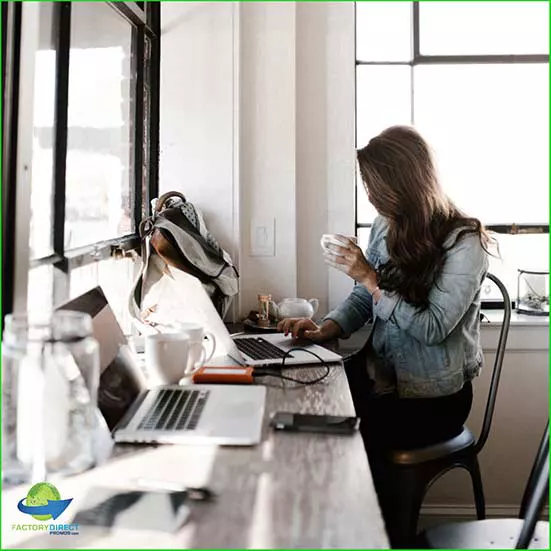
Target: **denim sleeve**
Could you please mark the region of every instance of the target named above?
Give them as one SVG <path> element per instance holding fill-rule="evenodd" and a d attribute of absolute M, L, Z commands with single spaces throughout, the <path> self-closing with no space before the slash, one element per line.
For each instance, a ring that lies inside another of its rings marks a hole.
<path fill-rule="evenodd" d="M 343 333 L 342 337 L 346 338 L 352 333 L 359 329 L 369 321 L 371 321 L 373 312 L 372 307 L 372 296 L 363 285 L 357 283 L 348 297 L 336 308 L 324 317 L 322 321 L 331 320 L 335 321 L 342 329 Z"/>
<path fill-rule="evenodd" d="M 374 316 L 387 320 L 391 318 L 397 326 L 421 342 L 430 345 L 441 344 L 454 329 L 468 310 L 479 290 L 488 268 L 488 257 L 480 243 L 478 235 L 469 235 L 457 242 L 447 254 L 442 272 L 430 292 L 428 309 L 420 309 L 406 302 L 394 293 L 383 292 L 378 302 L 373 306 Z"/>

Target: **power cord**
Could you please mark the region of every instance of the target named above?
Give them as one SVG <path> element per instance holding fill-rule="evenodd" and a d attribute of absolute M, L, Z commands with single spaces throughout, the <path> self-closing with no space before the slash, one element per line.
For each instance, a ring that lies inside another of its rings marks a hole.
<path fill-rule="evenodd" d="M 293 351 L 301 351 L 306 352 L 316 357 L 320 362 L 322 366 L 326 368 L 326 372 L 315 379 L 309 380 L 303 380 L 283 375 L 279 371 L 265 370 L 261 368 L 254 368 L 253 377 L 273 377 L 288 381 L 289 381 L 304 385 L 311 385 L 319 383 L 329 375 L 330 371 L 330 366 L 316 353 L 304 348 L 298 347 L 294 347 L 286 351 L 282 359 L 282 363 L 279 369 L 283 369 L 285 366 L 285 361 Z"/>

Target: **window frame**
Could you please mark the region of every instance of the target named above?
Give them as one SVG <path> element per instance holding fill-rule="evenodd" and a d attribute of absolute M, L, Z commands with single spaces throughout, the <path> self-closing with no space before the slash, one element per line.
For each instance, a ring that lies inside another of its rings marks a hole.
<path fill-rule="evenodd" d="M 139 225 L 143 216 L 147 214 L 150 200 L 158 194 L 160 52 L 160 3 L 146 2 L 143 10 L 134 2 L 104 2 L 132 25 L 133 43 L 132 64 L 135 76 L 132 92 L 134 106 L 132 119 L 134 144 L 130 191 L 134 226 L 134 233 L 71 249 L 65 249 L 66 168 L 68 127 L 69 59 L 71 43 L 71 20 L 72 2 L 54 2 L 54 21 L 57 29 L 53 161 L 52 212 L 51 228 L 52 236 L 52 254 L 36 259 L 28 259 L 28 271 L 47 264 L 54 267 L 53 300 L 55 305 L 68 299 L 70 273 L 72 269 L 115 256 L 124 256 L 140 248 Z M 19 102 L 22 20 L 23 3 L 2 3 L 3 42 L 5 61 L 3 76 L 3 195 L 3 290 L 2 311 L 3 317 L 13 311 L 15 299 L 16 260 L 15 255 L 17 218 L 16 206 L 17 182 Z M 150 44 L 148 60 L 144 57 L 146 41 Z M 146 85 L 148 106 L 144 102 Z M 145 78 L 148 63 L 149 83 Z M 148 121 L 143 120 L 147 109 Z M 144 153 L 148 164 L 144 167 Z M 29 257 L 30 245 L 26 244 Z M 144 176 L 147 183 L 144 187 Z"/>
<path fill-rule="evenodd" d="M 2 133 L 2 315 L 2 328 L 4 321 L 4 315 L 12 311 L 14 303 L 15 239 L 15 227 L 16 189 L 15 185 L 18 132 L 17 124 L 19 104 L 18 100 L 19 92 L 19 72 L 21 53 L 21 44 L 22 4 L 17 2 L 2 2 Z"/>
<path fill-rule="evenodd" d="M 549 54 L 522 54 L 458 55 L 431 55 L 421 54 L 420 49 L 421 30 L 420 25 L 420 2 L 408 2 L 411 6 L 411 34 L 412 46 L 411 59 L 407 61 L 369 61 L 358 59 L 357 46 L 357 2 L 354 2 L 354 35 L 355 79 L 355 147 L 358 147 L 357 117 L 358 109 L 357 84 L 358 67 L 365 66 L 409 66 L 411 70 L 410 74 L 411 82 L 411 124 L 415 123 L 415 108 L 414 101 L 415 89 L 414 68 L 421 65 L 440 64 L 452 65 L 457 64 L 508 64 L 549 63 Z M 549 223 L 521 224 L 506 220 L 502 223 L 485 225 L 487 230 L 500 234 L 549 234 Z M 355 183 L 355 231 L 357 236 L 359 229 L 372 227 L 372 222 L 358 222 L 357 196 L 359 183 L 356 170 Z M 503 307 L 494 301 L 485 302 L 485 307 Z"/>

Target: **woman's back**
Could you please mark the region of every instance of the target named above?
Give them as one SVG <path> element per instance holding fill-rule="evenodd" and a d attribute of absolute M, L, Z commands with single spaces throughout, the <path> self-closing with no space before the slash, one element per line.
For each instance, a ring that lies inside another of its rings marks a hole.
<path fill-rule="evenodd" d="M 429 305 L 425 308 L 414 307 L 396 294 L 383 291 L 381 298 L 373 307 L 373 317 L 375 324 L 373 334 L 373 349 L 389 363 L 396 373 L 398 394 L 403 397 L 412 396 L 425 397 L 446 395 L 458 391 L 466 380 L 470 380 L 478 374 L 484 360 L 480 346 L 480 289 L 488 268 L 488 259 L 477 234 L 466 234 L 455 242 L 459 229 L 451 233 L 445 241 L 445 246 L 450 247 L 445 256 L 442 270 L 429 293 Z M 378 217 L 373 226 L 366 258 L 376 269 L 388 261 L 385 238 L 388 225 L 384 218 Z"/>

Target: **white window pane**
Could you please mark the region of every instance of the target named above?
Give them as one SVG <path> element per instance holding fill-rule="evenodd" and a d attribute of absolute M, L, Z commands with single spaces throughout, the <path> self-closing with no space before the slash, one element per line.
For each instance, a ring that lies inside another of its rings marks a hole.
<path fill-rule="evenodd" d="M 411 70 L 409 66 L 357 66 L 357 148 L 364 147 L 369 141 L 373 137 L 389 126 L 400 124 L 411 124 Z"/>
<path fill-rule="evenodd" d="M 356 2 L 356 45 L 357 49 L 356 56 L 359 61 L 410 61 L 412 54 L 411 50 L 412 2 L 391 2 L 372 1 L 368 2 Z"/>
<path fill-rule="evenodd" d="M 535 1 L 491 2 L 477 1 L 475 2 L 420 2 L 420 52 L 426 55 L 455 55 L 528 54 L 544 54 L 549 52 L 549 2 Z"/>
<path fill-rule="evenodd" d="M 468 214 L 479 217 L 485 224 L 506 223 L 546 223 L 549 219 L 549 155 L 548 64 L 501 64 L 487 65 L 421 66 L 415 69 L 415 124 L 434 149 L 443 187 L 455 203 Z"/>
<path fill-rule="evenodd" d="M 365 254 L 365 252 L 368 246 L 371 228 L 357 228 L 358 245 L 362 250 Z"/>
<path fill-rule="evenodd" d="M 70 287 L 69 294 L 71 299 L 79 296 L 97 286 L 101 286 L 104 293 L 124 333 L 129 335 L 131 331 L 131 320 L 127 305 L 128 299 L 128 292 L 135 278 L 137 265 L 133 258 L 109 259 L 99 261 L 70 271 Z"/>
<path fill-rule="evenodd" d="M 134 152 L 133 141 L 133 105 L 134 71 L 132 67 L 132 26 L 112 8 L 102 3 L 78 2 L 73 5 L 71 20 L 71 41 L 69 75 L 65 242 L 68 249 L 132 233 L 132 185 L 133 177 L 131 161 Z"/>
<path fill-rule="evenodd" d="M 377 211 L 369 201 L 361 177 L 357 164 L 356 179 L 357 184 L 356 191 L 356 201 L 357 223 L 371 223 L 377 215 Z"/>

